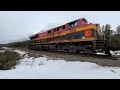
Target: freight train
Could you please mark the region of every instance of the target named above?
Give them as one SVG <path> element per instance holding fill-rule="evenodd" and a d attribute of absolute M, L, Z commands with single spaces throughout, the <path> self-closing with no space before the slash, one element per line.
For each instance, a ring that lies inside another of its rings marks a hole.
<path fill-rule="evenodd" d="M 29 43 L 28 45 L 29 49 L 36 50 L 47 50 L 58 51 L 71 52 L 75 52 L 80 53 L 80 52 L 84 53 L 95 54 L 98 52 L 104 52 L 106 54 L 111 55 L 110 52 L 110 50 L 120 50 L 120 44 L 119 40 L 116 39 L 114 35 L 111 35 L 111 31 L 109 27 L 111 26 L 107 25 L 106 24 L 104 34 L 102 31 L 101 33 L 100 24 L 96 24 L 88 23 L 88 22 L 85 18 L 81 18 L 79 19 L 78 19 L 60 26 L 53 28 L 44 32 L 38 33 L 29 37 L 30 39 Z"/>

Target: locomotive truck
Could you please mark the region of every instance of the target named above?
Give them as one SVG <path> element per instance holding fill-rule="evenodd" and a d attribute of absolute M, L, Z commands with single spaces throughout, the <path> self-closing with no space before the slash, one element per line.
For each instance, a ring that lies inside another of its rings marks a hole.
<path fill-rule="evenodd" d="M 104 52 L 106 54 L 111 55 L 110 50 L 114 51 L 119 50 L 120 50 L 120 40 L 118 38 L 120 35 L 112 35 L 111 33 L 110 26 L 108 23 L 105 27 L 105 28 L 104 32 L 101 31 L 100 24 L 96 24 L 88 23 L 88 22 L 85 18 L 82 18 L 69 22 L 65 24 L 51 29 L 44 32 L 41 32 L 36 34 L 29 37 L 30 39 L 28 46 L 29 49 L 36 50 L 47 50 L 58 51 L 71 52 L 75 52 L 80 53 L 80 52 L 84 53 L 95 54 L 98 52 Z M 118 36 L 117 38 L 115 37 Z"/>

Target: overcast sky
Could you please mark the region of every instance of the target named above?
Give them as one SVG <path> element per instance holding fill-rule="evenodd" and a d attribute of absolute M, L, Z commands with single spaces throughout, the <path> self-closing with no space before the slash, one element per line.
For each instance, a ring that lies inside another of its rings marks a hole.
<path fill-rule="evenodd" d="M 65 24 L 66 23 L 83 17 L 87 19 L 89 23 L 90 22 L 93 23 L 97 23 L 101 25 L 109 24 L 112 25 L 112 29 L 114 29 L 118 26 L 116 25 L 120 25 L 120 11 L 0 11 L 0 43 L 7 43 L 17 41 L 24 40 L 28 39 L 29 36 L 36 33 L 40 32 L 41 30 L 45 30 L 56 26 L 59 25 Z"/>

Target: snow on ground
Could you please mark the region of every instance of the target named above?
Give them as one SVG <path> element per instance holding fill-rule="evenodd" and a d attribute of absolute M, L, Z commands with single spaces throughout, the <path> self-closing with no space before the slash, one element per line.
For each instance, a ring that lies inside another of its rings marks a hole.
<path fill-rule="evenodd" d="M 14 52 L 16 52 L 20 54 L 21 55 L 23 55 L 27 53 L 28 52 L 18 50 L 14 50 Z"/>
<path fill-rule="evenodd" d="M 109 55 L 107 54 L 100 52 L 95 54 L 100 55 Z"/>
<path fill-rule="evenodd" d="M 0 53 L 3 53 L 5 50 L 4 51 L 2 47 L 0 50 Z"/>
<path fill-rule="evenodd" d="M 5 51 L 1 50 L 0 49 L 0 53 Z"/>
<path fill-rule="evenodd" d="M 1 47 L 6 50 L 10 50 L 10 48 L 6 47 Z"/>
<path fill-rule="evenodd" d="M 38 57 L 40 58 L 28 57 L 26 54 L 25 57 L 22 59 L 21 59 L 19 64 L 15 66 L 17 67 L 14 69 L 3 71 L 5 70 L 0 70 L 0 79 L 115 79 L 120 79 L 120 68 L 116 67 L 103 67 L 99 65 L 92 63 L 87 62 L 73 61 L 68 61 L 68 62 L 64 60 L 53 60 L 48 57 L 49 56 Z M 14 50 L 17 52 L 22 55 L 26 53 L 28 53 L 18 50 Z M 49 59 L 51 60 L 48 60 Z"/>
<path fill-rule="evenodd" d="M 114 55 L 120 55 L 120 50 L 118 51 L 110 51 L 111 54 Z M 115 54 L 115 53 L 116 53 L 117 54 Z"/>
<path fill-rule="evenodd" d="M 120 50 L 118 51 L 110 51 L 111 55 L 114 55 L 112 56 L 116 55 L 120 55 Z M 103 52 L 99 53 L 101 52 L 98 53 L 95 54 L 102 55 L 107 55 L 109 54 L 101 53 Z M 116 54 L 115 55 L 115 53 L 116 53 Z"/>

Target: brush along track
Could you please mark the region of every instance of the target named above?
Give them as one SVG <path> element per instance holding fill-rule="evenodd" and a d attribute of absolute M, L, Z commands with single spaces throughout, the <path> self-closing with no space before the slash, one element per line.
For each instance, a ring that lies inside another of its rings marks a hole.
<path fill-rule="evenodd" d="M 116 58 L 111 56 L 103 55 L 96 55 L 82 54 L 71 53 L 57 52 L 53 51 L 55 52 L 51 51 L 42 51 L 30 50 L 23 48 L 25 49 L 21 48 L 23 49 L 19 48 L 16 49 L 22 50 L 30 53 L 27 54 L 32 57 L 40 57 L 44 55 L 51 57 L 53 57 L 54 60 L 58 60 L 54 58 L 59 58 L 63 59 L 67 61 L 74 61 L 89 62 L 94 63 L 104 66 L 119 67 L 120 67 L 120 60 L 116 60 Z M 117 59 L 119 57 L 120 59 L 120 56 L 117 56 Z"/>

